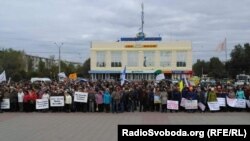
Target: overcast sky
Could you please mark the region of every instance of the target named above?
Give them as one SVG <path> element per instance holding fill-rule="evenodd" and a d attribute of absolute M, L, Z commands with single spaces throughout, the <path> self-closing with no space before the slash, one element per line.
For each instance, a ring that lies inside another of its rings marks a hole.
<path fill-rule="evenodd" d="M 116 41 L 122 37 L 133 37 L 139 32 L 141 11 L 141 3 L 144 2 L 145 24 L 144 29 L 146 36 L 161 36 L 163 41 L 176 40 L 188 40 L 192 41 L 193 49 L 193 63 L 198 59 L 203 59 L 207 60 L 213 56 L 222 58 L 220 59 L 225 61 L 225 52 L 216 52 L 215 50 L 219 43 L 227 38 L 228 55 L 235 45 L 250 42 L 250 0 L 121 0 L 42 0 L 0 0 L 0 48 L 12 48 L 18 50 L 23 50 L 28 54 L 46 57 L 53 55 L 58 59 L 58 48 L 54 43 L 64 43 L 61 49 L 61 53 L 62 59 L 77 62 L 82 62 L 89 57 L 90 49 L 90 41 Z"/>

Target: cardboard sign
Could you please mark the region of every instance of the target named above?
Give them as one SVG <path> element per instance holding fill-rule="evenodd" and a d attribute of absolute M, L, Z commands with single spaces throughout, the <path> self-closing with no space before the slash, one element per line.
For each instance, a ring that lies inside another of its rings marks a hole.
<path fill-rule="evenodd" d="M 76 102 L 87 103 L 88 97 L 88 93 L 84 92 L 75 92 L 74 97 L 74 101 Z"/>
<path fill-rule="evenodd" d="M 36 109 L 48 109 L 49 108 L 49 104 L 48 99 L 37 99 L 36 102 Z"/>
<path fill-rule="evenodd" d="M 174 110 L 179 110 L 179 102 L 178 101 L 168 100 L 167 101 L 167 109 Z"/>
<path fill-rule="evenodd" d="M 51 96 L 50 99 L 50 106 L 53 107 L 63 107 L 64 105 L 64 96 Z"/>

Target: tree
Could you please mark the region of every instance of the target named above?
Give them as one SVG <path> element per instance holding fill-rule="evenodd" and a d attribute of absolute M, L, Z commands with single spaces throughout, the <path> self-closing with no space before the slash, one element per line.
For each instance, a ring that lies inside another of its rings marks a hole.
<path fill-rule="evenodd" d="M 209 65 L 209 71 L 208 76 L 216 78 L 224 78 L 226 75 L 225 69 L 225 65 L 219 60 L 220 59 L 216 57 L 212 57 L 210 60 Z"/>
<path fill-rule="evenodd" d="M 245 44 L 244 47 L 244 48 L 239 44 L 240 45 L 236 45 L 234 49 L 232 51 L 230 55 L 231 56 L 231 60 L 228 62 L 228 66 L 227 64 L 229 74 L 230 74 L 234 79 L 236 75 L 242 73 L 250 73 L 250 68 L 249 64 L 250 58 L 250 48 L 249 44 Z"/>
<path fill-rule="evenodd" d="M 200 77 L 204 74 L 208 74 L 209 70 L 209 62 L 207 62 L 203 60 L 198 59 L 197 61 L 193 66 L 193 71 L 196 76 L 200 76 Z"/>
<path fill-rule="evenodd" d="M 78 76 L 85 77 L 85 78 L 89 78 L 89 73 L 88 73 L 90 69 L 90 58 L 88 58 L 84 63 L 82 66 L 78 66 L 77 68 L 77 72 Z"/>
<path fill-rule="evenodd" d="M 0 53 L 0 71 L 2 72 L 4 69 L 6 72 L 7 77 L 11 77 L 13 81 L 18 81 L 18 80 L 23 78 L 24 77 L 20 74 L 18 73 L 20 72 L 24 70 L 25 70 L 25 62 L 23 57 L 23 53 L 19 51 L 15 51 L 11 49 L 5 49 L 7 50 L 2 50 Z"/>

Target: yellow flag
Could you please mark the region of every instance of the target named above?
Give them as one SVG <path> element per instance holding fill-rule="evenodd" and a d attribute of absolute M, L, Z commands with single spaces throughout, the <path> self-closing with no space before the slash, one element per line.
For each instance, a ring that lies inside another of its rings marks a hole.
<path fill-rule="evenodd" d="M 184 86 L 182 79 L 179 83 L 179 87 L 180 91 L 181 92 Z"/>
<path fill-rule="evenodd" d="M 69 79 L 76 80 L 77 78 L 77 73 L 73 73 L 69 75 Z"/>

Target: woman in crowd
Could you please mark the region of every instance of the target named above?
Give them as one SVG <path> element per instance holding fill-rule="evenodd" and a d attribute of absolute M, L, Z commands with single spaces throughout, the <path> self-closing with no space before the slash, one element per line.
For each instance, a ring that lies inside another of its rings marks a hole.
<path fill-rule="evenodd" d="M 167 112 L 167 106 L 168 94 L 166 88 L 165 87 L 160 89 L 161 90 L 160 93 L 161 107 L 161 112 Z"/>
<path fill-rule="evenodd" d="M 111 112 L 110 111 L 111 97 L 110 93 L 108 88 L 106 88 L 106 91 L 105 89 L 103 99 L 104 107 L 104 111 L 107 113 Z"/>

